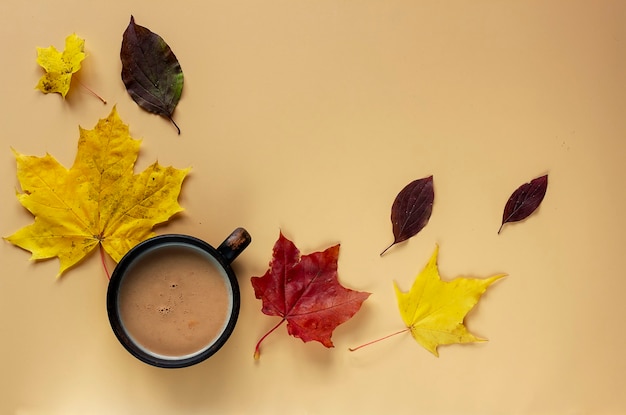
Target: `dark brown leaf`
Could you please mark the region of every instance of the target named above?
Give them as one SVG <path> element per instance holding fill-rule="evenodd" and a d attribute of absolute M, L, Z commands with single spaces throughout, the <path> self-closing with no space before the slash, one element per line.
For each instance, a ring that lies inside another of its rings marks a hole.
<path fill-rule="evenodd" d="M 503 216 L 502 223 L 498 232 L 500 233 L 505 223 L 516 222 L 525 219 L 537 209 L 543 200 L 547 190 L 548 180 L 548 175 L 544 175 L 522 185 L 512 193 L 505 206 Z"/>
<path fill-rule="evenodd" d="M 431 215 L 434 198 L 433 176 L 431 176 L 413 181 L 400 191 L 392 205 L 391 218 L 393 228 L 394 242 L 380 254 L 382 256 L 391 246 L 404 241 L 415 235 L 424 228 L 428 222 Z"/>
<path fill-rule="evenodd" d="M 168 118 L 174 124 L 180 135 L 180 130 L 172 118 L 172 114 L 181 96 L 184 82 L 183 73 L 177 58 L 164 40 L 158 35 L 146 28 L 135 24 L 133 16 L 124 33 L 120 55 L 122 63 L 122 79 L 130 96 L 139 106 L 145 110 Z"/>

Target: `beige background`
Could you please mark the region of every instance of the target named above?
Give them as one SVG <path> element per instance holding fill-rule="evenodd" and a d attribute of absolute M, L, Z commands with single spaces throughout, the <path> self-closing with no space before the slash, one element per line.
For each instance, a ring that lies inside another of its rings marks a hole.
<path fill-rule="evenodd" d="M 7 236 L 33 220 L 15 199 L 15 164 L 10 147 L 34 156 L 50 152 L 69 168 L 75 155 L 79 125 L 90 129 L 115 106 L 135 137 L 144 139 L 137 171 L 157 159 L 163 164 L 192 168 L 180 200 L 186 211 L 157 231 L 189 233 L 216 245 L 236 226 L 245 226 L 255 240 L 236 263 L 242 294 L 241 318 L 229 343 L 204 364 L 181 370 L 156 369 L 134 359 L 118 344 L 108 324 L 105 307 L 107 280 L 96 254 L 57 280 L 58 261 L 28 262 L 29 254 L 3 241 L 0 252 L 3 271 L 0 280 L 2 375 L 0 379 L 0 414 L 349 414 L 626 414 L 626 357 L 624 248 L 626 241 L 625 184 L 626 3 L 619 1 L 407 1 L 323 0 L 166 2 L 142 1 L 6 1 L 0 2 L 0 37 L 3 41 L 0 152 L 1 236 Z M 264 273 L 280 229 L 307 254 L 341 242 L 339 276 L 345 286 L 374 293 L 356 316 L 334 332 L 335 349 L 291 338 L 283 327 L 266 339 L 259 362 L 252 359 L 255 341 L 279 320 L 263 315 L 248 278 Z M 494 286 L 468 318 L 468 328 L 491 341 L 475 345 L 441 347 L 438 360 L 404 334 L 351 354 L 347 348 L 403 328 L 391 284 L 395 280 L 406 290 L 437 244 L 440 248 L 440 271 L 446 279 L 462 274 L 483 277 L 504 271 L 510 275 Z M 143 25 L 162 35 L 178 56 L 185 74 L 185 89 L 174 117 L 183 130 L 180 137 L 166 120 L 140 110 L 127 94 L 120 78 L 119 44 L 131 14 Z M 33 89 L 42 72 L 35 62 L 37 46 L 62 48 L 65 37 L 73 32 L 86 39 L 87 58 L 77 79 L 109 99 L 106 107 L 75 82 L 66 100 Z M 411 180 L 434 174 L 436 198 L 430 223 L 419 235 L 379 257 L 378 253 L 391 242 L 390 206 L 397 192 Z M 546 172 L 551 178 L 542 208 L 525 222 L 497 231 L 506 199 L 517 186 Z"/>

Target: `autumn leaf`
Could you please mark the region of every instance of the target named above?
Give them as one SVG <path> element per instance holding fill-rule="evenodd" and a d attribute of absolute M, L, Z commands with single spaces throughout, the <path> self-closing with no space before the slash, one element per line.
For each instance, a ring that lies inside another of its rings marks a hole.
<path fill-rule="evenodd" d="M 80 135 L 77 153 L 73 166 L 68 170 L 49 154 L 42 157 L 24 155 L 14 150 L 17 163 L 17 174 L 22 190 L 16 194 L 21 204 L 35 216 L 35 221 L 4 239 L 32 253 L 31 259 L 44 259 L 58 257 L 60 261 L 59 275 L 76 264 L 99 245 L 117 262 L 134 245 L 154 235 L 152 227 L 167 220 L 182 209 L 177 200 L 183 180 L 189 170 L 161 166 L 156 162 L 137 175 L 133 171 L 141 142 L 129 136 L 129 128 L 119 117 L 114 107 L 109 116 L 99 121 L 93 130 L 79 129 Z"/>
<path fill-rule="evenodd" d="M 180 135 L 180 129 L 172 117 L 174 110 L 178 103 L 182 93 L 184 82 L 183 73 L 179 62 L 169 46 L 162 38 L 145 27 L 136 24 L 132 15 L 130 22 L 124 33 L 120 54 L 122 65 L 122 79 L 130 96 L 139 106 L 145 110 L 168 118 L 177 129 Z"/>
<path fill-rule="evenodd" d="M 522 185 L 514 191 L 506 203 L 503 214 L 502 223 L 497 233 L 500 233 L 504 224 L 524 220 L 534 212 L 539 206 L 543 200 L 547 190 L 548 182 L 548 176 L 544 175 Z"/>
<path fill-rule="evenodd" d="M 451 281 L 442 281 L 439 274 L 437 264 L 438 248 L 436 248 L 430 260 L 423 271 L 419 274 L 408 292 L 402 292 L 394 282 L 399 307 L 402 318 L 415 340 L 432 353 L 438 357 L 437 346 L 442 345 L 483 341 L 469 332 L 463 323 L 465 316 L 479 300 L 481 296 L 492 283 L 506 275 L 500 274 L 484 279 L 458 277 Z"/>
<path fill-rule="evenodd" d="M 85 58 L 84 47 L 84 40 L 74 34 L 67 36 L 65 43 L 65 50 L 61 53 L 53 46 L 46 48 L 37 47 L 37 62 L 46 72 L 39 81 L 36 88 L 45 93 L 59 93 L 65 98 L 70 88 L 72 74 L 77 72 L 81 67 L 81 62 Z"/>
<path fill-rule="evenodd" d="M 255 359 L 259 359 L 261 342 L 271 333 L 286 321 L 288 333 L 305 341 L 318 341 L 328 348 L 333 347 L 331 336 L 334 329 L 351 318 L 360 308 L 363 302 L 369 297 L 370 293 L 355 291 L 344 287 L 338 282 L 337 269 L 339 245 L 332 246 L 324 251 L 301 256 L 299 251 L 294 244 L 281 233 L 274 246 L 272 259 L 267 272 L 261 277 L 252 277 L 251 282 L 254 289 L 256 298 L 262 300 L 262 312 L 267 315 L 281 317 L 281 321 L 261 338 L 255 347 Z"/>
<path fill-rule="evenodd" d="M 392 205 L 391 218 L 394 240 L 385 250 L 381 252 L 381 256 L 390 248 L 394 245 L 410 238 L 415 235 L 425 227 L 431 216 L 434 199 L 433 175 L 425 178 L 414 180 L 403 188 L 396 197 Z"/>
<path fill-rule="evenodd" d="M 482 295 L 491 284 L 506 275 L 500 274 L 484 279 L 458 277 L 450 281 L 441 280 L 437 265 L 438 251 L 437 247 L 425 268 L 417 276 L 409 292 L 402 292 L 395 282 L 394 285 L 399 308 L 402 319 L 407 328 L 364 345 L 349 350 L 353 351 L 365 346 L 403 332 L 409 331 L 415 340 L 434 355 L 438 356 L 437 346 L 443 345 L 484 341 L 469 332 L 464 324 L 464 320 L 467 314 L 477 303 Z"/>

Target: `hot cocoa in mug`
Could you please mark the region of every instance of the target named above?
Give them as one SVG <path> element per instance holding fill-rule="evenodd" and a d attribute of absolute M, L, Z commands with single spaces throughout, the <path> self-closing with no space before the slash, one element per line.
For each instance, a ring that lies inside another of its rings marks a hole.
<path fill-rule="evenodd" d="M 247 246 L 251 240 L 250 236 L 243 228 L 238 228 L 216 249 L 202 240 L 186 235 L 160 235 L 142 242 L 128 252 L 119 263 L 112 274 L 107 294 L 107 310 L 112 329 L 120 342 L 131 354 L 144 362 L 158 367 L 177 368 L 189 366 L 205 360 L 222 347 L 233 331 L 239 313 L 240 297 L 238 283 L 230 264 Z"/>

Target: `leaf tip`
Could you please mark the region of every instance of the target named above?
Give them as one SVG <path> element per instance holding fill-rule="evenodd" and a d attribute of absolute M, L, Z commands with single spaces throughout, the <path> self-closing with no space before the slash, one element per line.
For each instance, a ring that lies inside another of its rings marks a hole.
<path fill-rule="evenodd" d="M 495 275 L 490 278 L 491 282 L 492 283 L 497 281 L 508 276 L 508 274 L 504 273 L 500 273 Z"/>

